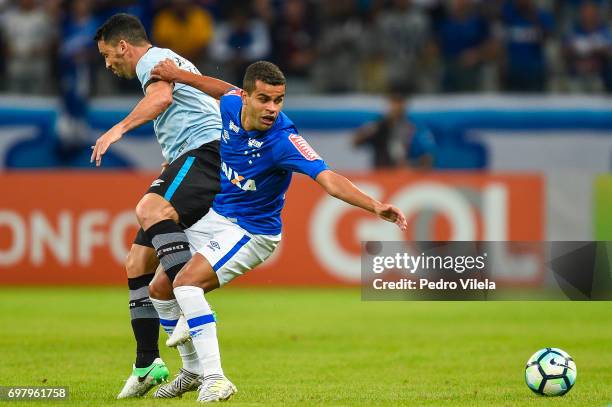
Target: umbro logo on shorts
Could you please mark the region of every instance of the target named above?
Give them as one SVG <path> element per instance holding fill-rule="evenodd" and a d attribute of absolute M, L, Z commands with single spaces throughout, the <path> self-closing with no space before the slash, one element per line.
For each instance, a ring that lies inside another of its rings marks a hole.
<path fill-rule="evenodd" d="M 161 179 L 157 179 L 152 182 L 151 187 L 158 187 L 165 181 Z"/>
<path fill-rule="evenodd" d="M 221 249 L 219 243 L 217 241 L 211 240 L 208 244 L 207 246 L 212 250 Z"/>

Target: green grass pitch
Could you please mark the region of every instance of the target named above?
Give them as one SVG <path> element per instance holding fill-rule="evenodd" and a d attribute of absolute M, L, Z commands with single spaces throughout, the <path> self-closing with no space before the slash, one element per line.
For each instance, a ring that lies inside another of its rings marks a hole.
<path fill-rule="evenodd" d="M 218 326 L 224 369 L 240 391 L 228 404 L 239 406 L 254 405 L 477 406 L 606 406 L 612 402 L 612 303 L 577 302 L 362 302 L 356 289 L 263 289 L 228 287 L 210 295 L 209 299 L 219 318 Z M 194 405 L 195 393 L 190 393 L 179 400 L 153 400 L 149 394 L 145 399 L 116 401 L 115 397 L 131 370 L 134 348 L 127 307 L 127 290 L 123 288 L 5 288 L 0 289 L 0 385 L 27 385 L 68 386 L 71 393 L 70 401 L 50 402 L 0 402 L 6 406 L 75 405 L 159 406 Z M 569 352 L 577 362 L 578 376 L 576 386 L 563 398 L 546 398 L 533 394 L 523 382 L 524 364 L 534 351 L 547 346 L 559 347 Z M 174 375 L 179 366 L 178 355 L 161 344 L 162 355 Z"/>

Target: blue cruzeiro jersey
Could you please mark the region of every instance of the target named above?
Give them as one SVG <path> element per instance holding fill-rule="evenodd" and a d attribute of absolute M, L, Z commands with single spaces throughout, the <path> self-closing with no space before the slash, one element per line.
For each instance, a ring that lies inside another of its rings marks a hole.
<path fill-rule="evenodd" d="M 240 116 L 242 105 L 240 90 L 234 89 L 221 98 L 220 104 L 223 126 L 220 151 L 221 159 L 221 192 L 216 195 L 213 204 L 213 209 L 253 234 L 277 235 L 281 233 L 281 211 L 284 205 L 285 195 L 291 180 L 292 172 L 296 171 L 307 175 L 314 179 L 319 173 L 328 168 L 326 164 L 298 133 L 294 123 L 281 111 L 272 127 L 264 132 L 244 130 L 241 125 Z"/>
<path fill-rule="evenodd" d="M 197 148 L 203 144 L 219 139 L 221 124 L 218 102 L 210 96 L 192 87 L 179 83 L 175 83 L 173 91 L 173 103 L 154 120 L 154 129 L 164 157 L 168 162 L 172 162 L 182 154 L 190 150 Z M 197 68 L 189 61 L 168 49 L 153 47 L 144 54 L 136 65 L 136 73 L 144 92 L 151 82 L 150 72 L 157 63 L 167 58 L 171 59 L 182 69 L 200 74 Z"/>

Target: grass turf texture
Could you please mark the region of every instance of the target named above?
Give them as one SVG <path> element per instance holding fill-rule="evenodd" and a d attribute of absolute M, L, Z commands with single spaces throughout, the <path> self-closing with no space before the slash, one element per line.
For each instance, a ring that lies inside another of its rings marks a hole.
<path fill-rule="evenodd" d="M 361 302 L 359 291 L 350 289 L 287 290 L 228 288 L 210 294 L 209 299 L 219 318 L 219 335 L 225 371 L 240 390 L 230 403 L 234 405 L 285 405 L 536 406 L 605 406 L 612 401 L 612 303 L 575 302 Z M 195 393 L 189 393 L 181 400 L 153 400 L 150 392 L 145 399 L 116 401 L 115 397 L 131 370 L 134 348 L 127 306 L 127 291 L 121 288 L 1 288 L 0 293 L 0 319 L 3 332 L 0 336 L 0 385 L 69 386 L 71 395 L 69 402 L 0 402 L 8 406 L 29 405 L 119 405 L 150 406 L 194 405 Z M 559 347 L 569 352 L 578 363 L 577 385 L 563 398 L 546 398 L 533 394 L 524 383 L 524 363 L 534 351 L 545 346 Z M 162 356 L 174 375 L 179 367 L 179 357 L 161 343 Z"/>

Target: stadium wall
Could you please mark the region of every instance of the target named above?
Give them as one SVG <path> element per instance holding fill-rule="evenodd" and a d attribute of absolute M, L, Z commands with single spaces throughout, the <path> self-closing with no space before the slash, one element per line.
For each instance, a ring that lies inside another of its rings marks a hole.
<path fill-rule="evenodd" d="M 397 205 L 406 213 L 410 221 L 409 231 L 403 234 L 393 225 L 327 196 L 316 183 L 304 176 L 297 175 L 287 195 L 287 205 L 283 214 L 283 241 L 275 254 L 260 269 L 241 280 L 238 284 L 281 285 L 322 285 L 355 284 L 359 282 L 361 241 L 372 240 L 542 240 L 545 236 L 545 191 L 542 177 L 536 174 L 496 174 L 458 173 L 422 174 L 406 171 L 347 174 L 362 188 L 377 198 Z M 107 172 L 103 173 L 65 172 L 42 173 L 30 172 L 15 172 L 0 176 L 4 194 L 0 208 L 0 284 L 120 284 L 124 282 L 123 262 L 137 228 L 133 208 L 155 173 Z"/>
<path fill-rule="evenodd" d="M 412 99 L 409 115 L 413 121 L 430 129 L 437 143 L 435 166 L 440 169 L 476 169 L 511 170 L 574 169 L 592 172 L 609 172 L 611 168 L 612 132 L 612 98 L 601 97 L 557 96 L 538 97 L 520 96 L 449 96 L 421 97 Z M 61 112 L 55 100 L 42 98 L 0 97 L 0 168 L 37 169 L 41 168 L 90 167 L 88 148 L 63 148 L 56 133 Z M 312 97 L 288 98 L 285 110 L 311 144 L 339 170 L 361 171 L 369 169 L 368 151 L 353 149 L 350 137 L 358 126 L 381 116 L 385 109 L 385 100 L 378 97 L 353 95 L 349 97 Z M 150 125 L 137 129 L 110 150 L 105 163 L 106 168 L 158 169 L 162 159 Z M 83 141 L 88 144 L 126 115 L 137 99 L 95 99 L 89 108 L 88 123 L 91 129 Z"/>

